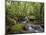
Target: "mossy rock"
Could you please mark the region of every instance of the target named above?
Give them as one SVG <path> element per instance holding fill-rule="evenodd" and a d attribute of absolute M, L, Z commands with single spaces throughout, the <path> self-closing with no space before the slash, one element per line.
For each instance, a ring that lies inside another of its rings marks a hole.
<path fill-rule="evenodd" d="M 35 16 L 28 16 L 29 19 L 36 19 Z"/>
<path fill-rule="evenodd" d="M 11 32 L 21 32 L 23 29 L 24 25 L 22 24 L 17 24 L 11 27 Z"/>

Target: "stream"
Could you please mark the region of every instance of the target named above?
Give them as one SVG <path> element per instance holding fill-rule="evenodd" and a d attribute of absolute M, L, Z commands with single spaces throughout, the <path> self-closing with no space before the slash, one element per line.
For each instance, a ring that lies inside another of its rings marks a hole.
<path fill-rule="evenodd" d="M 23 20 L 23 22 L 21 18 L 21 24 L 22 22 L 25 26 L 25 29 L 27 30 L 20 32 L 13 32 L 14 34 L 17 33 L 17 34 L 20 33 L 40 33 L 44 32 L 44 29 L 39 25 L 35 25 L 31 23 L 33 22 L 28 22 L 27 23 L 28 19 L 27 20 Z"/>
<path fill-rule="evenodd" d="M 26 26 L 28 32 L 35 33 L 39 33 L 44 31 L 42 27 L 39 25 L 35 25 L 28 23 Z"/>

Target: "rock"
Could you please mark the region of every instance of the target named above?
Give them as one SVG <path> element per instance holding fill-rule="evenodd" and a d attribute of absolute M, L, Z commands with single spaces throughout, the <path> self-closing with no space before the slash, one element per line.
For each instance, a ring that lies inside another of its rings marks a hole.
<path fill-rule="evenodd" d="M 27 30 L 28 31 L 32 33 L 34 33 L 37 32 L 35 33 L 43 32 L 43 28 L 39 25 L 35 25 L 27 23 L 29 24 L 25 25 L 25 27 Z"/>

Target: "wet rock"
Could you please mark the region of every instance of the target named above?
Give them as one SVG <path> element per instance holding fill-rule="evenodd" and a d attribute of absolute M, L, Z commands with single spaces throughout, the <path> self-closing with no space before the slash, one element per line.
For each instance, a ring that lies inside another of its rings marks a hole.
<path fill-rule="evenodd" d="M 30 24 L 28 23 L 25 27 L 27 30 L 28 31 L 32 33 L 36 33 L 34 32 L 38 33 L 36 32 L 40 33 L 38 32 L 43 32 L 43 28 L 41 26 L 37 25 Z"/>

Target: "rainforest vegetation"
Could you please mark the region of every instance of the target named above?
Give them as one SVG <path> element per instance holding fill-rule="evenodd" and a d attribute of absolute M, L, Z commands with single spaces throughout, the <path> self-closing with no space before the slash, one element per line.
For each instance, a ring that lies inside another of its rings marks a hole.
<path fill-rule="evenodd" d="M 15 33 L 13 32 L 17 33 L 20 32 L 18 33 L 25 32 L 25 31 L 28 32 L 26 31 L 27 29 L 26 27 L 25 29 L 26 25 L 30 24 L 39 25 L 41 26 L 42 24 L 44 27 L 44 3 L 34 2 L 30 2 L 18 1 L 12 1 L 6 0 L 5 3 L 6 16 L 6 32 L 9 33 Z M 43 26 L 42 28 L 44 28 Z"/>

